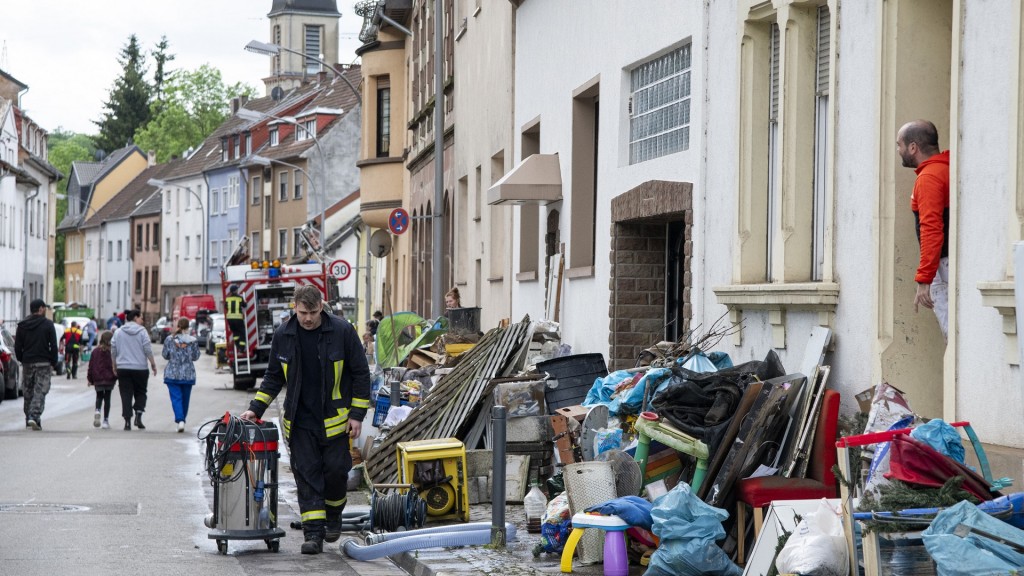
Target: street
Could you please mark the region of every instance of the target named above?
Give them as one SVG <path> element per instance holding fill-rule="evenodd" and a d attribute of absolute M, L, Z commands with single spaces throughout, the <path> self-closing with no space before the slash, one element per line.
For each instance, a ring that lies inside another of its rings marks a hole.
<path fill-rule="evenodd" d="M 239 413 L 245 409 L 253 392 L 232 391 L 230 372 L 216 371 L 214 357 L 204 354 L 196 364 L 199 377 L 191 398 L 190 412 L 185 433 L 177 434 L 166 386 L 162 383 L 163 365 L 159 345 L 153 345 L 160 373 L 149 380 L 149 403 L 143 419 L 147 429 L 124 431 L 119 398 L 115 388 L 109 430 L 92 427 L 95 393 L 86 383 L 83 366 L 76 381 L 54 376 L 42 420 L 43 431 L 25 429 L 21 398 L 0 403 L 0 573 L 32 576 L 63 574 L 90 575 L 182 574 L 215 573 L 219 575 L 325 573 L 342 574 L 401 573 L 386 560 L 351 568 L 340 553 L 338 545 L 327 545 L 320 556 L 301 556 L 302 533 L 287 526 L 298 517 L 294 494 L 294 481 L 287 467 L 287 455 L 281 443 L 279 524 L 288 532 L 276 554 L 269 552 L 263 541 L 230 541 L 228 555 L 220 555 L 203 522 L 212 505 L 212 490 L 204 469 L 203 447 L 195 435 L 199 426 L 228 412 Z M 267 415 L 277 418 L 276 402 Z"/>

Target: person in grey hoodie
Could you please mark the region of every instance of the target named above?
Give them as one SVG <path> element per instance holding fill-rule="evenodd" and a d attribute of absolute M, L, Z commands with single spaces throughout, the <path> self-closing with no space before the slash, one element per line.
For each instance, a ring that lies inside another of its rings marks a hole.
<path fill-rule="evenodd" d="M 131 430 L 133 410 L 135 416 L 134 425 L 140 429 L 145 429 L 141 419 L 146 406 L 149 373 L 157 375 L 157 368 L 148 332 L 144 326 L 140 310 L 131 310 L 127 312 L 125 325 L 118 329 L 114 334 L 112 342 L 112 354 L 114 368 L 118 376 L 118 384 L 122 405 L 122 414 L 125 420 L 125 430 Z M 146 370 L 148 362 L 150 370 Z"/>

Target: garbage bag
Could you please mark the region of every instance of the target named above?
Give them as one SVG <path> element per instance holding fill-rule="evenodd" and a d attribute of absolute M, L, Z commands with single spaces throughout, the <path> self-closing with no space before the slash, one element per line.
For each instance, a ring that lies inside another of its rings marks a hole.
<path fill-rule="evenodd" d="M 953 459 L 961 464 L 965 464 L 965 452 L 962 441 L 955 428 L 941 419 L 934 419 L 911 430 L 911 437 L 928 445 L 937 451 Z"/>
<path fill-rule="evenodd" d="M 638 496 L 623 496 L 604 503 L 586 508 L 585 512 L 597 512 L 602 515 L 615 515 L 631 526 L 640 527 L 650 531 L 653 523 L 652 514 L 652 503 Z"/>
<path fill-rule="evenodd" d="M 938 569 L 938 573 L 944 576 L 976 576 L 982 574 L 1017 574 L 1024 565 L 1024 555 L 996 539 L 1024 547 L 1024 531 L 1014 527 L 981 511 L 974 505 L 964 500 L 955 505 L 940 512 L 933 520 L 922 536 L 925 547 Z M 959 526 L 965 535 L 961 537 L 955 534 Z"/>
<path fill-rule="evenodd" d="M 653 533 L 660 538 L 660 545 L 651 557 L 650 565 L 644 576 L 740 576 L 742 572 L 714 542 L 725 537 L 721 522 L 728 518 L 727 512 L 704 503 L 691 490 L 688 484 L 680 483 L 672 490 L 655 501 L 652 511 Z"/>
<path fill-rule="evenodd" d="M 700 373 L 717 372 L 718 368 L 711 359 L 702 352 L 698 352 L 691 356 L 678 358 L 676 363 L 682 367 L 693 372 Z"/>
<path fill-rule="evenodd" d="M 823 498 L 815 511 L 803 517 L 776 558 L 775 565 L 779 573 L 810 574 L 817 576 L 847 576 L 849 572 L 849 561 L 848 550 L 839 514 Z"/>
<path fill-rule="evenodd" d="M 563 492 L 549 501 L 542 517 L 541 530 L 541 547 L 543 551 L 551 553 L 561 553 L 571 531 L 571 516 L 567 492 Z"/>

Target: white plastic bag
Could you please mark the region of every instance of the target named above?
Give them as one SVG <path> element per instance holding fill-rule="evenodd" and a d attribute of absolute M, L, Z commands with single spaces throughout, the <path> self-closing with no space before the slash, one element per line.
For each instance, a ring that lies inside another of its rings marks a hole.
<path fill-rule="evenodd" d="M 830 506 L 826 499 L 822 499 L 817 510 L 802 519 L 776 558 L 776 568 L 781 573 L 812 574 L 816 576 L 847 576 L 849 572 L 849 560 L 847 546 L 839 513 Z"/>

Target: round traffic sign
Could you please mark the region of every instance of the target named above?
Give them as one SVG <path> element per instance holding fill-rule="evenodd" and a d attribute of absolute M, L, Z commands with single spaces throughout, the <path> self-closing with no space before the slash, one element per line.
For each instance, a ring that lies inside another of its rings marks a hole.
<path fill-rule="evenodd" d="M 345 260 L 340 259 L 330 262 L 329 272 L 340 281 L 346 280 L 351 274 L 351 265 Z"/>
<path fill-rule="evenodd" d="M 394 234 L 399 235 L 403 234 L 409 227 L 409 216 L 407 211 L 402 208 L 396 208 L 391 212 L 388 223 L 389 230 Z"/>

